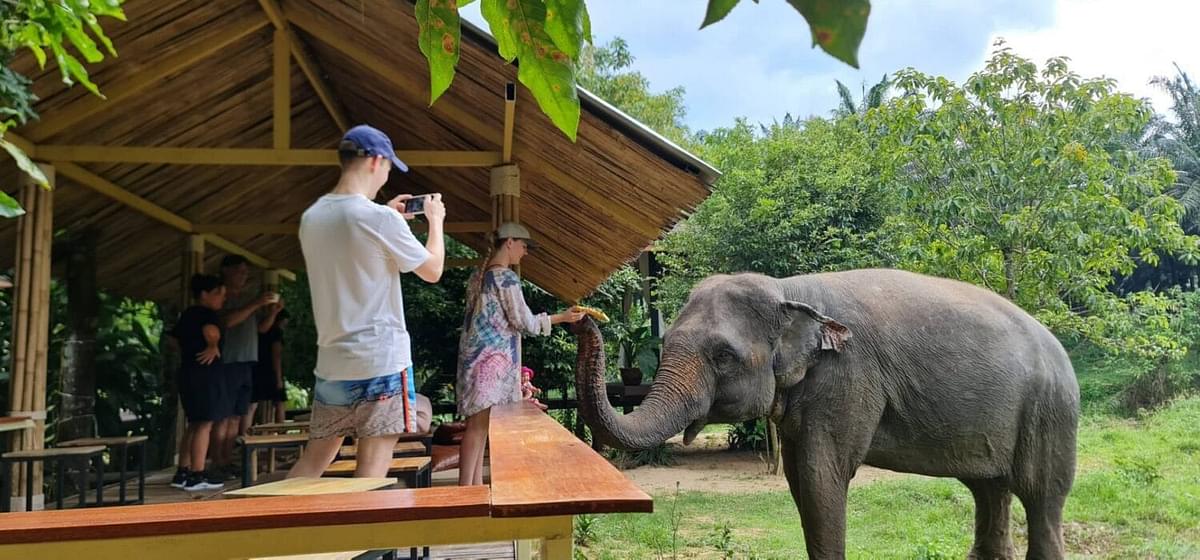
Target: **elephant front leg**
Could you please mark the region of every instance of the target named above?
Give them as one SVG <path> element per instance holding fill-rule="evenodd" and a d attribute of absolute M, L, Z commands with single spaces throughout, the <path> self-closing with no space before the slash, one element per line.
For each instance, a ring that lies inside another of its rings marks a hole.
<path fill-rule="evenodd" d="M 785 446 L 783 456 L 785 474 L 794 500 L 800 513 L 808 555 L 811 560 L 845 559 L 846 502 L 849 477 L 832 457 L 823 457 L 818 450 L 790 449 Z"/>

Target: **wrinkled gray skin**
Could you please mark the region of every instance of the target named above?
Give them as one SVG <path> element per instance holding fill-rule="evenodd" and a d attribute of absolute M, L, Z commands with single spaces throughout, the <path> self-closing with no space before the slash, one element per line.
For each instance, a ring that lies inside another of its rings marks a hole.
<path fill-rule="evenodd" d="M 688 444 L 706 423 L 738 422 L 770 415 L 779 423 L 785 474 L 801 516 L 809 557 L 816 559 L 844 558 L 847 487 L 857 468 L 864 464 L 896 471 L 959 479 L 970 489 L 976 501 L 976 532 L 971 558 L 1013 558 L 1009 519 L 1012 495 L 1019 497 L 1028 515 L 1028 558 L 1055 559 L 1064 557 L 1061 515 L 1074 475 L 1079 397 L 1073 368 L 1057 339 L 1035 319 L 997 294 L 963 283 L 891 270 L 858 270 L 778 279 L 750 274 L 710 277 L 697 286 L 664 338 L 661 366 L 645 402 L 631 414 L 619 415 L 606 400 L 602 375 L 604 359 L 601 335 L 589 318 L 572 326 L 580 340 L 577 379 L 582 414 L 600 441 L 626 450 L 652 447 L 684 429 Z"/>

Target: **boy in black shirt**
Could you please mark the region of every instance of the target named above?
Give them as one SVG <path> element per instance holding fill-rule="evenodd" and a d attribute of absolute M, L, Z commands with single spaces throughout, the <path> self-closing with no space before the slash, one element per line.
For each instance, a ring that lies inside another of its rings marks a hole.
<path fill-rule="evenodd" d="M 172 334 L 179 342 L 182 363 L 180 370 L 180 394 L 188 425 L 185 434 L 180 466 L 171 485 L 189 491 L 223 488 L 223 477 L 203 472 L 214 422 L 230 415 L 230 404 L 225 394 L 220 359 L 220 344 L 223 334 L 222 324 L 217 312 L 225 303 L 225 288 L 220 278 L 212 275 L 196 274 L 191 281 L 191 288 L 196 304 L 185 310 L 178 321 Z"/>

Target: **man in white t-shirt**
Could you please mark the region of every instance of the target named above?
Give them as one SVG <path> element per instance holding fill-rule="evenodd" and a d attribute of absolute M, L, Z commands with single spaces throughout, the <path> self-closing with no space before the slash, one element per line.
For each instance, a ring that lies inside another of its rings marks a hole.
<path fill-rule="evenodd" d="M 440 280 L 444 264 L 443 222 L 446 211 L 438 193 L 426 199 L 424 206 L 429 238 L 423 246 L 413 235 L 402 212 L 410 195 L 400 195 L 382 205 L 372 202 L 394 168 L 407 172 L 407 166 L 397 158 L 390 139 L 378 130 L 362 124 L 347 131 L 338 147 L 342 170 L 338 185 L 306 210 L 301 219 L 299 236 L 307 271 L 319 346 L 309 443 L 288 477 L 319 477 L 334 459 L 345 436 L 358 438 L 356 477 L 386 477 L 398 435 L 416 429 L 416 394 L 412 379 L 410 340 L 404 317 L 400 275 L 411 271 L 430 284 Z"/>

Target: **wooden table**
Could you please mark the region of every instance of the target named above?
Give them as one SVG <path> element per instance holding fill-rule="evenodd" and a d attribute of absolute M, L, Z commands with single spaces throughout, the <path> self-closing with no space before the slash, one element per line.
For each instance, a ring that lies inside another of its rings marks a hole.
<path fill-rule="evenodd" d="M 280 496 L 315 495 L 360 492 L 378 490 L 396 484 L 397 479 L 393 478 L 311 478 L 302 477 L 285 479 L 278 481 L 225 492 L 221 495 L 228 498 L 249 497 Z"/>
<path fill-rule="evenodd" d="M 393 448 L 393 457 L 417 457 L 427 455 L 428 451 L 424 443 L 417 441 L 398 441 Z M 338 455 L 342 458 L 352 458 L 356 457 L 357 445 L 347 445 L 341 447 Z"/>
<path fill-rule="evenodd" d="M 255 435 L 240 436 L 237 441 L 242 445 L 242 487 L 249 487 L 257 478 L 257 472 L 258 460 L 257 451 L 261 449 L 275 450 L 281 448 L 293 448 L 302 449 L 308 442 L 309 434 L 305 433 L 297 434 Z M 270 466 L 272 470 L 275 468 L 273 454 Z"/>
<path fill-rule="evenodd" d="M 24 417 L 16 417 L 6 416 L 0 418 L 0 433 L 18 432 L 34 428 L 35 424 L 32 419 Z M 4 453 L 14 446 L 9 443 L 10 437 L 0 437 L 0 453 Z"/>
<path fill-rule="evenodd" d="M 395 474 L 404 477 L 409 488 L 426 487 L 431 487 L 431 457 L 408 457 L 392 458 L 388 471 L 388 476 Z M 355 460 L 339 460 L 333 462 L 323 473 L 328 476 L 353 476 L 358 465 Z"/>
<path fill-rule="evenodd" d="M 493 408 L 490 428 L 492 486 L 422 488 L 336 494 L 253 498 L 111 508 L 0 514 L 0 558 L 88 558 L 92 560 L 127 560 L 132 549 L 141 557 L 180 560 L 273 556 L 518 540 L 527 554 L 529 541 L 540 543 L 543 560 L 572 560 L 573 515 L 584 513 L 649 512 L 654 508 L 652 500 L 605 460 L 530 403 L 518 403 Z"/>

